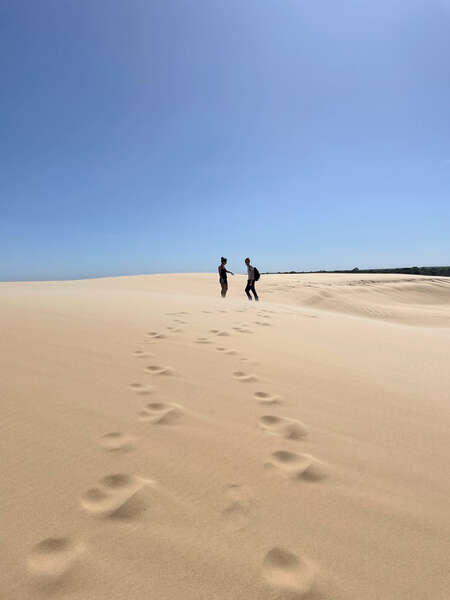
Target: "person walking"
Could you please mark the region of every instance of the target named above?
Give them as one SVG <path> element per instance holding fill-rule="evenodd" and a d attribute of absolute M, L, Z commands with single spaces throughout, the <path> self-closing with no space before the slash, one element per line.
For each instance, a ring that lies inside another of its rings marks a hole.
<path fill-rule="evenodd" d="M 245 292 L 249 300 L 253 300 L 250 294 L 250 290 L 252 292 L 255 300 L 256 301 L 260 300 L 255 289 L 255 267 L 251 266 L 250 258 L 247 257 L 245 260 L 245 263 L 247 267 L 248 278 L 247 285 L 245 289 Z"/>
<path fill-rule="evenodd" d="M 221 256 L 221 263 L 218 268 L 219 276 L 219 280 L 221 287 L 221 294 L 222 298 L 225 298 L 227 293 L 228 287 L 227 275 L 229 272 L 232 276 L 235 274 L 225 268 L 227 263 L 227 258 Z"/>

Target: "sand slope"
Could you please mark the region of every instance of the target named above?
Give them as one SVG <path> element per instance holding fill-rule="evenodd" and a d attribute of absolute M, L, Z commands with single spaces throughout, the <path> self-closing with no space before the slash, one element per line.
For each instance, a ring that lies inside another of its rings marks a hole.
<path fill-rule="evenodd" d="M 0 443 L 1 473 L 0 597 L 22 600 L 40 598 L 96 599 L 263 600 L 305 598 L 316 600 L 447 600 L 450 587 L 450 409 L 450 279 L 405 276 L 323 275 L 261 276 L 259 305 L 245 300 L 243 276 L 230 277 L 230 296 L 222 301 L 216 275 L 192 274 L 128 277 L 85 281 L 0 284 L 1 348 L 0 399 L 2 411 Z"/>

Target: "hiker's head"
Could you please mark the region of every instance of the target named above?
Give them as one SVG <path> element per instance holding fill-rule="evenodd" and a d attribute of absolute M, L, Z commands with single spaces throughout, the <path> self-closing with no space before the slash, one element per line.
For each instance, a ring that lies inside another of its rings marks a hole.
<path fill-rule="evenodd" d="M 245 258 L 245 263 L 247 266 L 250 265 L 250 258 L 246 257 L 248 258 Z"/>
<path fill-rule="evenodd" d="M 221 262 L 224 266 L 227 262 L 227 258 L 223 257 L 221 257 Z"/>

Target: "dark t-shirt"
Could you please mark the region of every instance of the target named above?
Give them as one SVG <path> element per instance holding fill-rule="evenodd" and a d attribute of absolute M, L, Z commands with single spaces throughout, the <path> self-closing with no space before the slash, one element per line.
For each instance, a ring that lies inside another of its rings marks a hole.
<path fill-rule="evenodd" d="M 227 282 L 227 274 L 226 267 L 222 265 L 219 268 L 219 280 L 224 280 L 222 281 Z"/>

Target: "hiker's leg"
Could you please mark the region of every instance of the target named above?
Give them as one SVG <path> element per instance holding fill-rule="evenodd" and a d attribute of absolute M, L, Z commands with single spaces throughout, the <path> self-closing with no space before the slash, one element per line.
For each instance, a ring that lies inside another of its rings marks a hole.
<path fill-rule="evenodd" d="M 221 294 L 222 297 L 225 298 L 227 293 L 228 287 L 227 283 L 226 282 L 222 282 L 221 287 L 222 287 Z"/>
<path fill-rule="evenodd" d="M 259 299 L 255 289 L 255 283 L 253 279 L 252 281 L 251 290 L 252 290 L 255 300 L 258 301 L 258 299 Z"/>
<path fill-rule="evenodd" d="M 251 282 L 252 281 L 248 280 L 247 285 L 245 289 L 245 292 L 249 300 L 252 300 L 252 298 L 249 292 L 251 288 Z"/>

